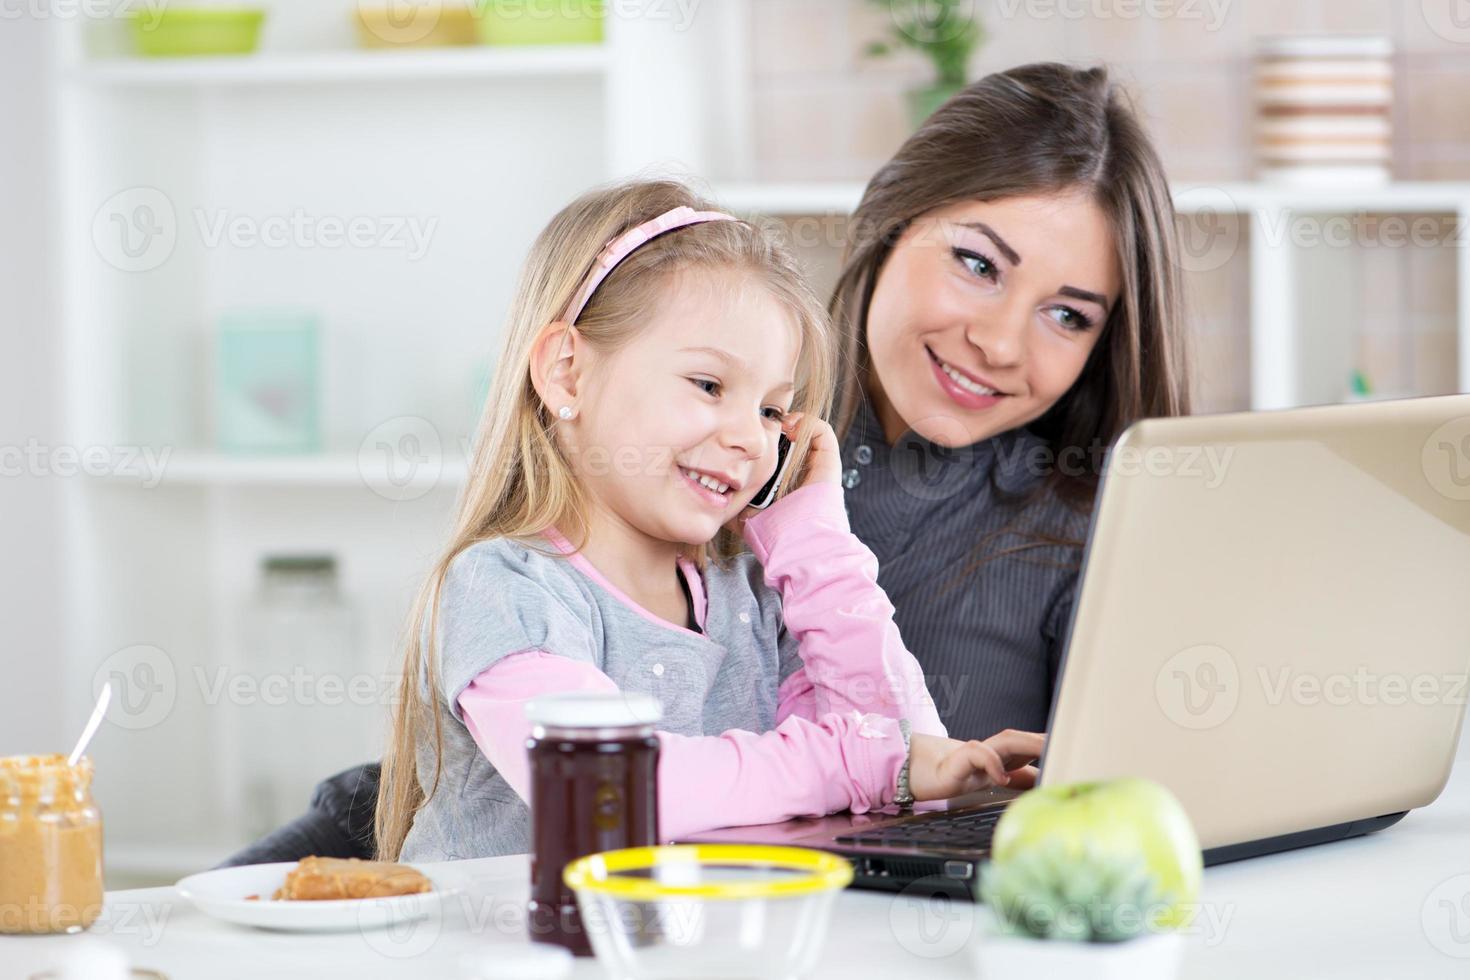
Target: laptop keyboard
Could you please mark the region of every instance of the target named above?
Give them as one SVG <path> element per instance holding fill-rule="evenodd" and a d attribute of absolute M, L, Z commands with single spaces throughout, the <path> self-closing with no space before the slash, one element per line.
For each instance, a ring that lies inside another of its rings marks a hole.
<path fill-rule="evenodd" d="M 1005 809 L 996 809 L 897 823 L 838 836 L 837 842 L 883 847 L 932 848 L 972 850 L 983 850 L 989 848 L 995 825 Z"/>

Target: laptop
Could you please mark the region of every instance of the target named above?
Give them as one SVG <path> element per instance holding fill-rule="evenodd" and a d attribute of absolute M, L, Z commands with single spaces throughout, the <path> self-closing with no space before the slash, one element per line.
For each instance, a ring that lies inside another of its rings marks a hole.
<path fill-rule="evenodd" d="M 1383 830 L 1438 796 L 1448 778 L 1465 713 L 1470 645 L 1470 394 L 1264 412 L 1142 420 L 1125 431 L 1109 453 L 1084 555 L 1082 580 L 1050 713 L 1040 786 L 1131 776 L 1153 779 L 1171 789 L 1192 819 L 1209 865 Z M 856 886 L 895 891 L 915 886 L 969 899 L 995 824 L 1017 792 L 998 789 L 917 807 L 691 834 L 686 841 L 781 844 L 826 849 L 853 861 Z"/>

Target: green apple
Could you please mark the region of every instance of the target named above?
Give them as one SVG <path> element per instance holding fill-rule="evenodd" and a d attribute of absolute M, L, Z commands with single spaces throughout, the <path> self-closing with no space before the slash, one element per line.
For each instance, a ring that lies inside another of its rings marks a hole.
<path fill-rule="evenodd" d="M 1175 928 L 1186 924 L 1198 899 L 1202 876 L 1202 854 L 1195 831 L 1184 809 L 1171 792 L 1155 782 L 1135 777 L 1040 787 L 1027 791 L 1010 803 L 996 827 L 991 847 L 991 859 L 999 865 L 1040 848 L 1059 848 L 1080 858 L 1085 849 L 1105 857 L 1140 858 L 1168 899 L 1168 910 L 1157 920 L 1161 927 Z"/>

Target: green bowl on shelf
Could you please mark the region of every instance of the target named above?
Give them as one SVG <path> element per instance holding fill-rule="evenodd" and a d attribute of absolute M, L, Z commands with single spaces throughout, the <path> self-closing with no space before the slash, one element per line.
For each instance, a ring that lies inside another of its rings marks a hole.
<path fill-rule="evenodd" d="M 602 42 L 606 0 L 474 0 L 480 39 L 485 45 L 508 46 L 581 44 L 598 44 Z"/>
<path fill-rule="evenodd" d="M 156 10 L 138 12 L 130 15 L 132 37 L 136 53 L 148 57 L 196 56 L 252 53 L 257 47 L 266 11 L 259 7 L 185 7 L 163 6 Z"/>

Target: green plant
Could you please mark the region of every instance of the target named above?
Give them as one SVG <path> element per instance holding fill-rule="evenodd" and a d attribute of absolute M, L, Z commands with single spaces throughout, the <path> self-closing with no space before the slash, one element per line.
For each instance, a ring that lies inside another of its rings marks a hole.
<path fill-rule="evenodd" d="M 1079 855 L 1062 845 L 1050 843 L 1029 849 L 1004 862 L 993 862 L 983 868 L 979 886 L 980 898 L 991 907 L 1003 933 L 1034 938 L 1094 942 L 1114 942 L 1133 938 L 1147 931 L 1156 931 L 1169 903 L 1156 878 L 1147 869 L 1141 857 L 1106 855 L 1088 847 Z"/>
<path fill-rule="evenodd" d="M 986 36 L 974 0 L 868 0 L 888 9 L 893 23 L 888 39 L 870 43 L 866 52 L 873 56 L 885 56 L 902 48 L 913 48 L 928 57 L 937 71 L 937 86 L 961 88 L 967 81 L 967 65 L 972 54 Z"/>

